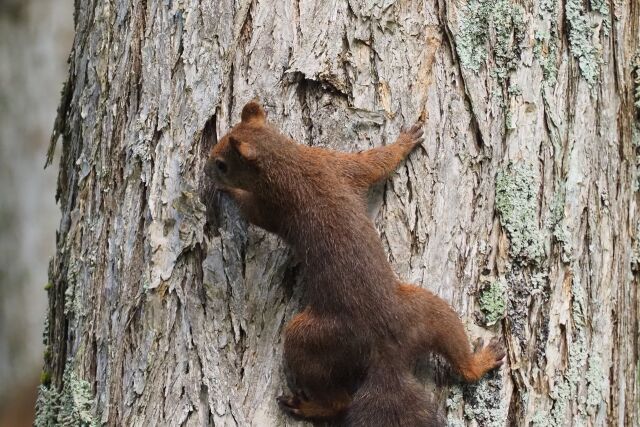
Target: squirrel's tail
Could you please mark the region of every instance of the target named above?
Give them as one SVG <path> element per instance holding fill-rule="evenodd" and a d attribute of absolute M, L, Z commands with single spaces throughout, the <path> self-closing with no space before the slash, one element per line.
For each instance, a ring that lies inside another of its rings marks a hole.
<path fill-rule="evenodd" d="M 391 364 L 386 365 L 378 361 L 375 366 L 370 367 L 366 378 L 354 396 L 346 414 L 345 424 L 350 427 L 440 427 L 444 425 L 427 393 L 410 371 L 403 371 L 396 368 Z"/>

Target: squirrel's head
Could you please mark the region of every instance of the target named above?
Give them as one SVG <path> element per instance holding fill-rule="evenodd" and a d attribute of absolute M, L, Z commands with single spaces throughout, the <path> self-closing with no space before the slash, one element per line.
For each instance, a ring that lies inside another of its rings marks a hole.
<path fill-rule="evenodd" d="M 220 140 L 212 149 L 205 167 L 205 173 L 218 184 L 224 187 L 237 188 L 248 190 L 253 188 L 260 176 L 261 169 L 266 166 L 266 162 L 273 159 L 274 153 L 279 152 L 278 147 L 282 145 L 285 138 L 275 129 L 266 123 L 266 115 L 263 109 L 257 102 L 251 101 L 244 106 L 241 115 L 241 122 L 232 128 L 230 132 L 223 136 Z"/>

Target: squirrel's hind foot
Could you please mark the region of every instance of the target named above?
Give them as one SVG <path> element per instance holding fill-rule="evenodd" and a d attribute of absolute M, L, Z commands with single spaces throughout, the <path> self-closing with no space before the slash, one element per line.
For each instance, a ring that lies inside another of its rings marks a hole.
<path fill-rule="evenodd" d="M 282 395 L 277 398 L 277 402 L 282 410 L 295 418 L 309 420 L 325 420 L 338 418 L 343 415 L 350 402 L 350 396 L 345 394 L 337 396 L 333 400 L 325 402 L 313 400 L 309 399 L 302 390 L 298 390 L 292 396 Z"/>

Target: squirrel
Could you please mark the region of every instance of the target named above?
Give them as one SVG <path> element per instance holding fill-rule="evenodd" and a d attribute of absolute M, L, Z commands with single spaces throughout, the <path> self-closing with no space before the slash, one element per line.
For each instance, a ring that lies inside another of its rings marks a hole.
<path fill-rule="evenodd" d="M 430 351 L 442 355 L 464 381 L 476 381 L 489 371 L 502 365 L 505 352 L 499 340 L 494 337 L 485 347 L 479 339 L 475 351 L 471 350 L 462 322 L 447 302 L 425 289 L 401 282 L 391 268 L 376 230 L 366 211 L 367 192 L 372 185 L 386 179 L 424 138 L 420 123 L 402 132 L 394 143 L 357 153 L 346 153 L 298 144 L 267 122 L 264 109 L 253 100 L 244 106 L 240 120 L 211 150 L 204 170 L 220 190 L 229 194 L 239 206 L 242 215 L 251 223 L 278 235 L 293 248 L 300 260 L 304 277 L 303 308 L 284 328 L 284 367 L 293 394 L 276 398 L 282 410 L 296 417 L 313 421 L 337 421 L 353 427 L 439 426 L 443 424 L 425 391 L 413 374 L 416 361 Z"/>

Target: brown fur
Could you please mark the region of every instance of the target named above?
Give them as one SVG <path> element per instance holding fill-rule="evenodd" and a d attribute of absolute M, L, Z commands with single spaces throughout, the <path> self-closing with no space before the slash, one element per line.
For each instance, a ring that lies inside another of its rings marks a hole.
<path fill-rule="evenodd" d="M 423 139 L 419 124 L 403 132 L 393 144 L 359 153 L 343 153 L 296 144 L 266 122 L 266 116 L 261 106 L 252 101 L 244 107 L 241 121 L 213 148 L 206 166 L 207 174 L 235 199 L 245 217 L 252 223 L 278 234 L 293 247 L 301 261 L 305 276 L 304 303 L 306 308 L 285 327 L 284 360 L 295 395 L 278 398 L 281 408 L 296 416 L 311 419 L 343 419 L 350 426 L 421 426 L 440 425 L 434 410 L 412 374 L 416 359 L 430 351 L 440 353 L 465 380 L 474 381 L 501 364 L 505 352 L 496 340 L 475 352 L 471 351 L 463 326 L 456 314 L 445 301 L 426 290 L 401 283 L 391 269 L 374 226 L 366 214 L 366 194 L 371 185 L 388 177 L 398 165 Z"/>

